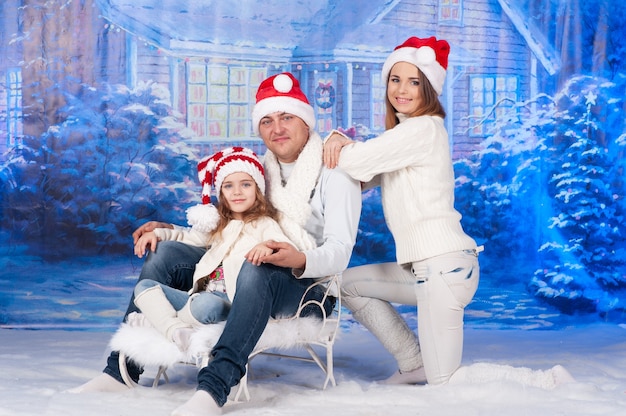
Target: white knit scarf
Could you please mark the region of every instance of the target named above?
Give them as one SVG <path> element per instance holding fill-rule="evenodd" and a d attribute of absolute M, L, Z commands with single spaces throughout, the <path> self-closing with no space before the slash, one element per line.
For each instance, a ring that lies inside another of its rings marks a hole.
<path fill-rule="evenodd" d="M 303 228 L 312 212 L 310 201 L 318 180 L 322 166 L 323 142 L 317 133 L 311 132 L 309 139 L 301 152 L 285 185 L 282 180 L 279 163 L 275 155 L 269 150 L 265 153 L 264 160 L 268 188 L 267 193 L 271 202 L 279 212 L 279 224 L 288 238 L 296 245 L 299 250 L 313 250 L 317 245 L 314 238 Z"/>

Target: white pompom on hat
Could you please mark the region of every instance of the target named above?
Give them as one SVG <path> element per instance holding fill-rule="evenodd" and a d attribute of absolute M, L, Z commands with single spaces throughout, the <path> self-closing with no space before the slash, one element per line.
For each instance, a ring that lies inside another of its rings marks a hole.
<path fill-rule="evenodd" d="M 285 72 L 270 77 L 264 80 L 259 86 L 256 96 L 256 103 L 252 112 L 252 121 L 255 134 L 259 136 L 259 124 L 261 119 L 270 114 L 277 112 L 283 112 L 295 115 L 303 120 L 308 126 L 310 131 L 314 130 L 316 121 L 314 109 L 310 104 L 307 98 L 300 88 L 298 80 L 289 72 Z"/>
<path fill-rule="evenodd" d="M 265 194 L 265 174 L 263 166 L 258 157 L 252 150 L 239 146 L 232 146 L 224 149 L 210 156 L 203 158 L 198 164 L 198 177 L 202 186 L 202 203 L 188 209 L 187 214 L 188 223 L 199 231 L 210 232 L 217 226 L 219 215 L 216 208 L 211 203 L 211 195 L 213 190 L 218 200 L 222 183 L 227 176 L 233 173 L 242 172 L 249 174 L 258 186 L 262 194 Z"/>
<path fill-rule="evenodd" d="M 389 74 L 393 65 L 399 62 L 407 62 L 417 66 L 428 79 L 438 95 L 442 94 L 447 70 L 450 47 L 447 41 L 443 40 L 438 40 L 434 37 L 424 38 L 411 37 L 402 44 L 396 47 L 386 60 L 382 69 L 382 81 L 387 84 Z"/>

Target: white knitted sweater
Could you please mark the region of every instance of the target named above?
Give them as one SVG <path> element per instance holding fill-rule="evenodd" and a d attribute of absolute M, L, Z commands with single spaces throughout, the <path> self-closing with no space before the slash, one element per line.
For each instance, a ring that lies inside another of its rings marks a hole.
<path fill-rule="evenodd" d="M 454 175 L 447 134 L 441 116 L 423 116 L 407 118 L 399 113 L 400 124 L 377 137 L 363 142 L 358 142 L 345 146 L 341 152 L 339 166 L 352 177 L 363 182 L 380 181 L 383 208 L 386 221 L 396 243 L 396 257 L 399 264 L 410 263 L 450 252 L 476 248 L 476 242 L 465 234 L 460 223 L 461 215 L 454 207 Z"/>

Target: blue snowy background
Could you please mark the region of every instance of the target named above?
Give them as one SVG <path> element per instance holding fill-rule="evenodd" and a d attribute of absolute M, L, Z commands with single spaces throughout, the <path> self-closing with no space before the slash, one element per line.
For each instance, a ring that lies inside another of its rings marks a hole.
<path fill-rule="evenodd" d="M 437 1 L 242 1 L 236 4 L 205 0 L 171 2 L 107 0 L 7 1 L 0 5 L 0 70 L 5 74 L 0 85 L 0 326 L 15 328 L 115 328 L 121 319 L 143 260 L 132 257 L 132 230 L 151 219 L 185 224 L 185 209 L 200 200 L 194 165 L 200 157 L 225 145 L 244 144 L 263 154 L 263 145 L 251 132 L 248 117 L 259 81 L 284 69 L 296 73 L 315 108 L 321 133 L 337 127 L 358 140 L 367 140 L 381 131 L 381 87 L 378 73 L 387 53 L 409 36 L 435 36 L 449 40 L 452 50 L 444 96 L 457 179 L 456 202 L 465 230 L 486 248 L 481 255 L 481 283 L 475 299 L 467 308 L 467 325 L 490 328 L 558 328 L 601 320 L 623 322 L 626 305 L 625 145 L 625 5 L 611 0 L 534 2 L 529 0 Z M 378 190 L 367 191 L 352 265 L 394 260 L 394 246 L 383 219 Z M 415 307 L 399 306 L 414 328 Z"/>

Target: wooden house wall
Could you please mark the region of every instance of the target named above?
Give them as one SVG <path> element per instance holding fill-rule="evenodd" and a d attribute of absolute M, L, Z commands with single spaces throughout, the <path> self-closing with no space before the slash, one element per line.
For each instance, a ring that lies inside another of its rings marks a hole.
<path fill-rule="evenodd" d="M 464 1 L 463 26 L 442 25 L 438 23 L 437 6 L 434 2 L 423 0 L 407 0 L 401 2 L 381 20 L 380 24 L 401 28 L 406 31 L 406 37 L 414 35 L 423 37 L 431 34 L 448 40 L 452 45 L 461 47 L 477 59 L 477 65 L 464 68 L 464 72 L 456 79 L 453 87 L 452 108 L 447 108 L 448 116 L 453 118 L 451 135 L 456 156 L 466 154 L 481 141 L 482 137 L 471 137 L 468 133 L 470 126 L 467 116 L 469 112 L 470 75 L 498 74 L 518 75 L 520 100 L 528 98 L 530 65 L 530 52 L 522 36 L 518 33 L 500 8 L 496 0 Z M 338 63 L 336 114 L 337 127 L 350 127 L 347 123 L 371 127 L 371 75 L 380 70 L 382 62 L 377 64 L 358 62 Z M 139 39 L 135 39 L 136 65 L 134 69 L 137 81 L 154 81 L 169 87 L 179 85 L 172 97 L 174 107 L 184 114 L 186 110 L 184 57 L 171 57 L 165 52 Z M 129 61 L 110 56 L 107 62 L 103 62 L 107 79 L 114 81 L 129 80 L 128 71 L 132 68 L 124 68 Z M 311 84 L 303 86 L 310 98 L 315 89 L 313 84 L 315 65 L 303 65 L 302 74 Z M 117 42 L 115 50 L 127 52 L 121 36 L 115 37 L 110 33 L 106 38 L 103 34 L 97 35 L 98 42 Z M 352 64 L 352 81 L 351 114 L 347 114 L 348 109 L 346 93 L 347 71 L 345 67 Z M 396 45 L 389 45 L 390 50 Z M 179 82 L 173 83 L 175 77 Z"/>
<path fill-rule="evenodd" d="M 138 81 L 153 81 L 169 87 L 171 84 L 171 75 L 170 59 L 175 59 L 170 57 L 162 51 L 146 42 L 138 41 L 136 46 L 137 56 L 136 60 L 137 64 L 136 68 Z"/>
<path fill-rule="evenodd" d="M 21 54 L 19 50 L 19 43 L 10 43 L 11 34 L 17 33 L 18 25 L 18 20 L 15 18 L 17 14 L 17 6 L 9 2 L 0 2 L 0 26 L 3 28 L 0 31 L 0 56 L 4 57 L 0 61 L 0 155 L 4 154 L 7 149 L 7 127 L 6 123 L 7 105 L 7 72 L 10 67 L 18 66 Z"/>
<path fill-rule="evenodd" d="M 379 69 L 371 64 L 358 63 L 354 63 L 353 67 L 359 66 L 361 68 L 365 67 L 365 70 L 361 70 L 357 69 L 353 70 L 352 81 L 352 124 L 357 125 L 362 125 L 371 128 L 371 82 L 372 72 L 379 72 Z"/>

